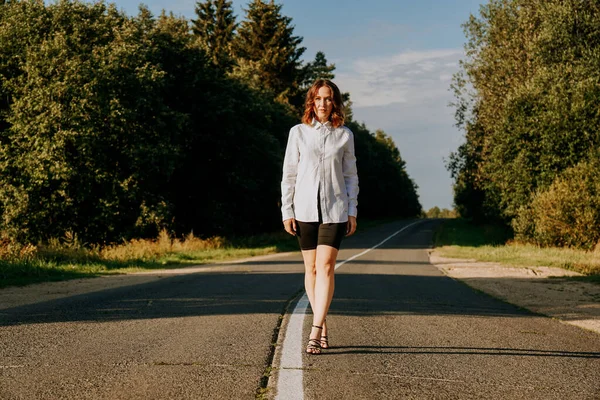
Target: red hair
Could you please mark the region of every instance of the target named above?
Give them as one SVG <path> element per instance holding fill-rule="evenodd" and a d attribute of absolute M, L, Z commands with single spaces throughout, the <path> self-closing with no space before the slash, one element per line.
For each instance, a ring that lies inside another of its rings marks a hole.
<path fill-rule="evenodd" d="M 311 125 L 316 116 L 314 111 L 315 99 L 320 88 L 325 86 L 329 88 L 333 94 L 332 98 L 333 106 L 332 111 L 329 117 L 329 120 L 335 128 L 342 126 L 344 124 L 345 116 L 343 109 L 343 102 L 340 90 L 334 83 L 329 80 L 323 79 L 318 79 L 313 84 L 307 93 L 305 101 L 305 108 L 302 120 L 303 124 Z"/>

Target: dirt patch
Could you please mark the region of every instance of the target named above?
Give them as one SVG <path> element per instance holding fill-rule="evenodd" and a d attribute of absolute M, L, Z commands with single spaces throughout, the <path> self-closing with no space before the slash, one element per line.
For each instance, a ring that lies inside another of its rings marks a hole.
<path fill-rule="evenodd" d="M 508 302 L 535 312 L 559 319 L 564 322 L 600 333 L 600 285 L 572 280 L 565 278 L 571 276 L 581 276 L 577 272 L 551 267 L 512 267 L 497 263 L 479 262 L 472 260 L 446 258 L 441 257 L 435 250 L 430 252 L 430 262 L 447 275 L 463 281 L 470 286 Z"/>

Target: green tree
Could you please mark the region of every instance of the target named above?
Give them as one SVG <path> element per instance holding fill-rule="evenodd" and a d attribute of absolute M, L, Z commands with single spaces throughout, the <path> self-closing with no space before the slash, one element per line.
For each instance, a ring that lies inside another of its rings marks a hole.
<path fill-rule="evenodd" d="M 457 104 L 457 123 L 466 130 L 466 144 L 459 149 L 449 166 L 455 178 L 456 203 L 462 214 L 484 217 L 495 216 L 509 224 L 529 202 L 536 191 L 545 189 L 566 169 L 589 157 L 590 149 L 597 148 L 600 143 L 599 117 L 597 111 L 600 104 L 600 92 L 598 88 L 600 58 L 598 28 L 600 24 L 600 4 L 585 1 L 495 0 L 481 7 L 479 17 L 472 16 L 464 26 L 468 41 L 466 45 L 467 57 L 462 64 L 462 70 L 455 78 L 455 88 L 459 94 Z"/>
<path fill-rule="evenodd" d="M 359 205 L 359 215 L 371 218 L 400 218 L 415 217 L 421 214 L 422 210 L 418 197 L 417 186 L 407 173 L 405 167 L 405 162 L 401 157 L 398 149 L 391 138 L 381 130 L 372 133 L 363 125 L 350 120 L 347 125 L 354 133 L 357 163 L 360 184 Z"/>
<path fill-rule="evenodd" d="M 441 209 L 437 206 L 435 206 L 431 208 L 426 212 L 426 217 L 429 218 L 456 218 L 456 213 L 454 210 L 450 210 L 445 208 Z"/>
<path fill-rule="evenodd" d="M 246 11 L 246 18 L 240 25 L 234 41 L 234 53 L 237 59 L 237 65 L 234 72 L 235 76 L 241 77 L 254 88 L 270 90 L 281 103 L 288 103 L 290 98 L 299 88 L 301 77 L 301 62 L 300 58 L 306 49 L 300 46 L 303 38 L 293 35 L 294 28 L 291 24 L 292 19 L 281 14 L 281 5 L 275 4 L 273 0 L 266 2 L 259 0 L 253 0 Z"/>
<path fill-rule="evenodd" d="M 441 211 L 439 207 L 435 206 L 434 207 L 428 210 L 427 213 L 426 212 L 428 218 L 440 218 L 441 214 Z"/>
<path fill-rule="evenodd" d="M 517 239 L 545 246 L 557 246 L 578 247 L 590 250 L 598 249 L 600 241 L 600 160 L 596 151 L 592 157 L 562 172 L 547 189 L 536 191 L 530 204 L 522 208 L 513 223 Z"/>
<path fill-rule="evenodd" d="M 208 45 L 191 33 L 187 19 L 164 13 L 155 18 L 144 6 L 135 17 L 127 17 L 113 5 L 67 1 L 46 5 L 42 0 L 5 3 L 0 9 L 0 233 L 27 242 L 63 236 L 68 231 L 87 243 L 109 242 L 131 237 L 152 236 L 163 226 L 181 234 L 192 230 L 198 235 L 258 233 L 280 228 L 279 200 L 282 159 L 290 127 L 297 123 L 297 116 L 285 101 L 273 101 L 274 88 L 253 87 L 250 81 L 224 72 Z M 393 142 L 384 132 L 370 133 L 365 127 L 347 119 L 355 135 L 361 183 L 361 214 L 367 216 L 413 216 L 421 213 L 415 186 L 405 171 L 405 164 Z M 301 84 L 300 48 L 287 57 L 289 70 L 272 70 L 272 79 L 291 83 L 287 91 Z M 333 74 L 322 53 L 303 70 L 316 75 Z M 274 32 L 289 35 L 287 43 L 296 46 L 300 39 L 291 37 L 290 19 L 280 16 L 274 19 L 290 29 Z M 278 14 L 277 6 L 254 2 L 254 7 L 269 6 Z M 228 2 L 213 2 L 218 6 L 229 7 Z M 265 44 L 273 43 L 268 35 Z"/>
<path fill-rule="evenodd" d="M 231 1 L 221 0 L 206 0 L 203 2 L 196 2 L 195 11 L 198 19 L 192 20 L 192 29 L 194 33 L 200 40 L 215 65 L 226 70 L 230 70 L 233 65 L 233 60 L 231 56 L 231 46 L 237 25 L 235 16 L 233 12 Z"/>
<path fill-rule="evenodd" d="M 304 112 L 304 103 L 306 94 L 311 85 L 318 79 L 327 79 L 332 80 L 336 77 L 333 72 L 335 69 L 335 64 L 328 64 L 325 54 L 320 51 L 316 53 L 314 61 L 308 63 L 299 68 L 298 84 L 295 91 L 290 90 L 289 95 L 289 102 L 296 109 L 296 113 L 301 117 Z M 346 104 L 349 110 L 349 94 L 345 93 L 343 95 L 345 106 Z M 349 121 L 351 118 L 351 113 L 347 114 Z"/>
<path fill-rule="evenodd" d="M 152 63 L 154 49 L 150 45 L 148 26 L 153 20 L 145 9 L 136 20 L 127 18 L 111 6 L 100 3 L 89 5 L 78 2 L 62 2 L 48 6 L 40 2 L 14 2 L 3 8 L 0 43 L 18 43 L 22 46 L 0 46 L 3 52 L 10 52 L 15 62 L 3 86 L 12 99 L 5 121 L 10 125 L 1 133 L 0 150 L 2 225 L 4 231 L 22 240 L 35 241 L 72 231 L 85 241 L 113 240 L 136 233 L 135 225 L 143 214 L 163 213 L 166 209 L 161 190 L 173 169 L 177 151 L 175 147 L 183 117 L 164 104 L 162 94 L 165 76 L 159 65 Z M 164 212 L 158 219 L 169 218 Z"/>
<path fill-rule="evenodd" d="M 189 86 L 189 100 L 200 87 L 208 97 L 202 104 L 196 99 L 191 105 L 190 113 L 193 117 L 192 126 L 184 144 L 183 157 L 171 183 L 177 219 L 177 231 L 193 231 L 200 236 L 219 234 L 240 234 L 262 232 L 280 228 L 279 202 L 284 135 L 295 122 L 295 118 L 287 113 L 286 107 L 234 80 L 216 77 L 210 82 L 204 82 L 197 86 Z"/>
<path fill-rule="evenodd" d="M 302 80 L 300 88 L 305 92 L 312 84 L 312 83 L 318 79 L 326 79 L 333 80 L 335 76 L 332 72 L 336 69 L 334 64 L 328 64 L 325 54 L 319 50 L 315 56 L 314 61 L 307 63 L 302 69 Z"/>

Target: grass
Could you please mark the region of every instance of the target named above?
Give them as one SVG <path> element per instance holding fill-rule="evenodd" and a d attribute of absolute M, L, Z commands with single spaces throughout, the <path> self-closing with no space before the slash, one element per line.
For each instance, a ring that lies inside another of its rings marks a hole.
<path fill-rule="evenodd" d="M 60 240 L 52 240 L 47 244 L 35 246 L 0 241 L 0 288 L 8 286 L 24 285 L 32 283 L 138 272 L 146 270 L 175 268 L 256 256 L 294 250 L 295 239 L 284 233 L 277 233 L 245 238 L 233 238 L 229 240 L 219 237 L 201 239 L 190 235 L 181 239 L 172 238 L 164 231 L 154 240 L 135 239 L 128 242 L 106 246 L 87 246 L 79 242 L 76 237 L 68 236 Z"/>
<path fill-rule="evenodd" d="M 451 246 L 473 248 L 484 246 L 496 246 L 505 244 L 511 238 L 509 230 L 506 228 L 494 225 L 474 225 L 463 219 L 458 218 L 456 219 L 448 219 L 436 232 L 434 238 L 434 242 L 436 246 Z"/>
<path fill-rule="evenodd" d="M 568 248 L 544 248 L 530 244 L 520 243 L 511 240 L 509 232 L 504 229 L 488 225 L 473 225 L 462 219 L 455 219 L 446 221 L 437 231 L 434 238 L 435 247 L 441 256 L 453 258 L 474 259 L 479 261 L 496 262 L 513 266 L 538 266 L 559 267 L 579 272 L 587 276 L 572 279 L 584 280 L 600 284 L 600 252 Z"/>
<path fill-rule="evenodd" d="M 244 237 L 217 237 L 202 239 L 189 235 L 183 238 L 173 238 L 164 230 L 153 240 L 135 239 L 128 242 L 106 246 L 88 246 L 80 242 L 75 235 L 67 233 L 64 238 L 51 240 L 43 245 L 24 245 L 0 239 L 0 288 L 11 286 L 20 286 L 33 283 L 139 272 L 145 270 L 177 268 L 290 251 L 298 251 L 297 239 L 282 231 L 280 232 Z M 359 227 L 360 232 L 391 220 L 361 220 Z"/>

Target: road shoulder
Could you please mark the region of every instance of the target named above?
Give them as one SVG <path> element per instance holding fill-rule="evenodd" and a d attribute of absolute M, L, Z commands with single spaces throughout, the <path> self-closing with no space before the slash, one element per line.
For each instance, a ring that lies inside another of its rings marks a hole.
<path fill-rule="evenodd" d="M 247 263 L 263 261 L 289 256 L 296 253 L 286 252 L 240 259 L 235 259 L 207 264 L 168 269 L 152 270 L 119 274 L 51 282 L 36 283 L 24 286 L 10 286 L 0 290 L 0 310 L 48 301 L 105 290 L 148 283 L 167 277 L 177 275 L 219 271 L 221 269 Z"/>
<path fill-rule="evenodd" d="M 507 302 L 527 309 L 600 334 L 600 286 L 595 284 L 567 279 L 567 277 L 581 275 L 575 272 L 553 267 L 514 267 L 503 265 L 498 263 L 478 262 L 474 260 L 456 259 L 442 257 L 434 250 L 430 250 L 429 255 L 431 264 L 435 266 L 446 275 L 459 280 L 474 288 Z"/>

